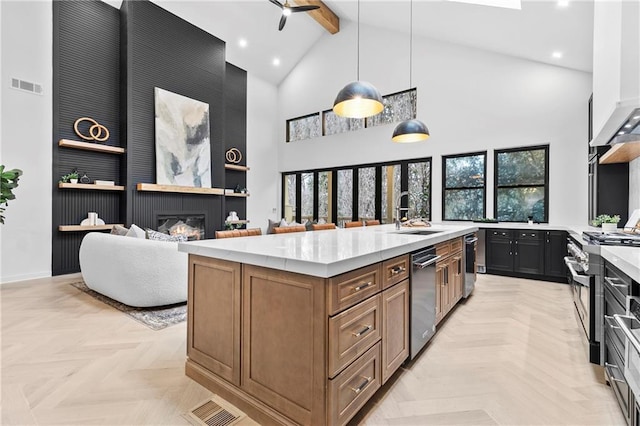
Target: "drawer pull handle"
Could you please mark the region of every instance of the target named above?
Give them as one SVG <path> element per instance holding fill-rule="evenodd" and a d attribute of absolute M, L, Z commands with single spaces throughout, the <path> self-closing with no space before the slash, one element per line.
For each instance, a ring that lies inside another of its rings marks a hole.
<path fill-rule="evenodd" d="M 617 280 L 619 279 L 606 277 L 604 279 L 606 283 L 614 287 L 627 288 L 630 286 L 627 284 L 618 284 L 613 282 L 614 279 Z"/>
<path fill-rule="evenodd" d="M 620 329 L 620 327 L 619 326 L 615 326 L 610 323 L 607 321 L 606 321 L 608 326 L 612 329 Z M 604 318 L 607 320 L 615 320 L 613 316 L 605 315 L 604 314 Z"/>
<path fill-rule="evenodd" d="M 393 276 L 401 273 L 406 271 L 406 268 L 403 266 L 398 266 L 391 269 L 391 276 Z"/>
<path fill-rule="evenodd" d="M 369 332 L 373 327 L 372 325 L 365 325 L 364 328 L 357 332 L 354 332 L 351 334 L 355 337 L 359 337 Z"/>
<path fill-rule="evenodd" d="M 611 371 L 609 375 L 611 380 L 615 381 L 616 382 L 625 383 L 626 385 L 626 381 L 625 380 L 617 379 L 613 373 L 613 371 Z M 605 363 L 605 368 L 609 369 L 614 368 L 618 370 L 619 370 L 619 367 L 616 365 L 610 364 L 606 362 Z"/>
<path fill-rule="evenodd" d="M 359 386 L 355 388 L 351 388 L 351 389 L 354 393 L 358 394 L 365 389 L 372 379 L 372 377 L 365 377 L 364 380 L 365 378 L 364 382 L 359 385 Z"/>
<path fill-rule="evenodd" d="M 356 292 L 360 291 L 369 287 L 373 284 L 370 280 L 369 282 L 359 285 L 355 287 L 353 287 L 353 291 Z"/>

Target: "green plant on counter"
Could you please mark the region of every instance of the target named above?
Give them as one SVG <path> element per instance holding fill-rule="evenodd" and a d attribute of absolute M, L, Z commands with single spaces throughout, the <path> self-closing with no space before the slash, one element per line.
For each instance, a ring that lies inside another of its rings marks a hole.
<path fill-rule="evenodd" d="M 17 188 L 19 177 L 23 174 L 22 170 L 18 169 L 14 169 L 5 171 L 5 166 L 0 164 L 0 172 L 1 180 L 0 191 L 1 189 L 0 198 L 0 206 L 5 206 L 8 204 L 8 200 L 12 200 L 16 198 L 12 191 Z M 5 207 L 0 207 L 0 223 L 4 225 L 4 215 Z"/>
<path fill-rule="evenodd" d="M 70 182 L 71 179 L 78 179 L 79 177 L 79 175 L 76 170 L 72 172 L 62 176 L 61 177 L 59 182 L 64 183 L 66 183 Z"/>
<path fill-rule="evenodd" d="M 620 217 L 619 215 L 615 215 L 611 216 L 606 214 L 601 214 L 603 215 L 598 215 L 592 222 L 593 227 L 594 226 L 600 226 L 604 223 L 616 223 L 616 224 L 620 221 Z"/>

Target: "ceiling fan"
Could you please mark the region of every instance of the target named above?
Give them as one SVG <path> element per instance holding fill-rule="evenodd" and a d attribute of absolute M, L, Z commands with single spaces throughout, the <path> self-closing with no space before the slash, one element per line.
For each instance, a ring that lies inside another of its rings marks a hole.
<path fill-rule="evenodd" d="M 288 0 L 285 0 L 284 5 L 277 0 L 268 0 L 272 3 L 279 7 L 282 11 L 282 15 L 279 24 L 279 31 L 282 31 L 285 25 L 288 16 L 292 13 L 301 12 L 305 12 L 317 9 L 321 6 L 316 5 L 298 6 L 290 6 Z"/>

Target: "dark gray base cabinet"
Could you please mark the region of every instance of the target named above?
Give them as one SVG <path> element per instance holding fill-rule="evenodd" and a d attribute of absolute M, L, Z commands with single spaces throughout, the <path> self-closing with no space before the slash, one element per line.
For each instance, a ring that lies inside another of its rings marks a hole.
<path fill-rule="evenodd" d="M 564 256 L 566 256 L 566 232 L 560 231 L 524 230 L 500 229 L 488 229 L 486 243 L 486 263 L 487 273 L 492 274 L 516 276 L 544 279 L 554 279 L 558 281 L 564 281 L 566 274 L 564 267 Z"/>

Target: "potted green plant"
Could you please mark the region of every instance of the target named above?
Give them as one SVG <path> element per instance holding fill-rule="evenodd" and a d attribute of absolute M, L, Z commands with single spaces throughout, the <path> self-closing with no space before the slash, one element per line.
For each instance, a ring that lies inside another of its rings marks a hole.
<path fill-rule="evenodd" d="M 62 183 L 69 183 L 76 184 L 78 181 L 79 176 L 77 172 L 78 171 L 74 171 L 65 175 L 61 176 L 60 181 Z"/>
<path fill-rule="evenodd" d="M 620 220 L 620 215 L 615 215 L 611 216 L 607 214 L 601 214 L 596 217 L 592 222 L 593 226 L 599 226 L 602 228 L 602 232 L 615 232 L 617 228 L 617 224 Z"/>
<path fill-rule="evenodd" d="M 4 215 L 5 207 L 8 203 L 8 200 L 12 200 L 16 198 L 12 191 L 18 186 L 19 177 L 23 174 L 22 170 L 14 169 L 5 171 L 5 166 L 0 164 L 0 175 L 1 179 L 0 190 L 1 190 L 0 197 L 0 223 L 4 224 Z"/>

